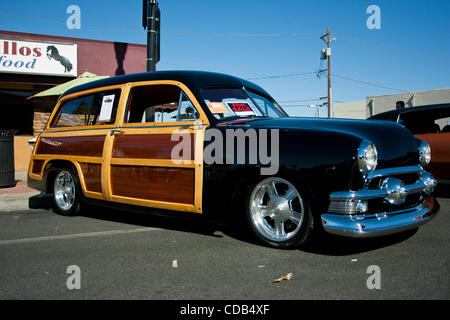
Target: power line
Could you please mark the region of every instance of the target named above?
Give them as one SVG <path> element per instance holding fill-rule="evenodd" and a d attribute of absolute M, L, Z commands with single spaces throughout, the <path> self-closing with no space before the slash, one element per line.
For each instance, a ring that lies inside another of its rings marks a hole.
<path fill-rule="evenodd" d="M 389 47 L 384 44 L 363 40 L 356 38 L 352 38 L 344 36 L 337 36 L 338 39 L 351 44 L 356 44 L 354 43 L 359 42 L 359 46 L 365 46 L 370 45 L 375 48 L 383 51 L 401 55 L 404 56 L 412 56 L 421 58 L 432 59 L 436 59 L 450 61 L 447 55 L 434 55 L 422 54 L 396 48 Z"/>
<path fill-rule="evenodd" d="M 295 104 L 291 105 L 280 105 L 284 108 L 295 107 L 311 107 L 312 104 Z M 312 106 L 319 107 L 327 107 L 327 105 L 326 103 L 322 103 L 320 104 L 315 104 Z M 333 100 L 334 103 L 343 103 L 343 101 L 341 101 Z"/>
<path fill-rule="evenodd" d="M 320 33 L 281 33 L 259 34 L 244 34 L 246 33 L 238 34 L 231 34 L 233 33 L 225 34 L 217 33 L 201 32 L 181 31 L 176 32 L 169 32 L 168 35 L 186 36 L 203 37 L 227 38 L 256 38 L 279 37 L 296 37 L 311 36 L 315 36 Z"/>
<path fill-rule="evenodd" d="M 331 75 L 334 77 L 339 78 L 346 80 L 368 85 L 396 91 L 407 92 L 408 92 L 408 90 L 400 89 L 381 85 L 369 82 L 351 78 L 345 76 L 332 73 Z M 275 79 L 302 76 L 311 74 L 315 74 L 318 72 L 313 71 L 311 72 L 299 73 L 293 74 L 275 75 L 265 76 L 246 78 L 246 80 L 254 80 L 271 79 Z M 306 99 L 308 100 L 303 100 L 306 101 L 315 101 L 315 99 Z"/>
<path fill-rule="evenodd" d="M 205 37 L 228 38 L 258 38 L 281 37 L 293 37 L 316 36 L 321 34 L 319 32 L 299 33 L 281 33 L 259 34 L 227 34 L 187 31 L 178 31 L 170 32 L 171 31 L 163 33 L 167 36 L 182 36 Z M 430 55 L 413 53 L 409 51 L 396 49 L 381 44 L 363 40 L 356 38 L 352 38 L 344 36 L 339 36 L 339 40 L 349 43 L 359 42 L 363 45 L 369 44 L 378 49 L 397 54 L 404 55 L 450 61 L 446 55 Z M 83 24 L 83 27 L 90 29 L 106 30 L 133 33 L 141 33 L 142 29 L 133 29 L 133 26 L 118 24 L 113 24 L 109 27 L 90 24 Z M 3 9 L 0 14 L 13 17 L 33 21 L 62 24 L 65 24 L 65 21 L 46 18 L 42 18 L 43 15 L 48 15 L 47 12 L 38 12 L 40 17 L 26 15 L 6 12 Z M 14 10 L 22 10 L 22 9 L 11 7 L 5 7 Z M 87 21 L 94 21 L 93 18 Z"/>
<path fill-rule="evenodd" d="M 407 90 L 395 88 L 385 86 L 368 82 L 350 78 L 345 76 L 334 74 L 332 74 L 333 77 L 340 78 L 346 80 L 355 82 L 368 85 L 371 86 L 387 89 L 397 91 L 404 92 L 408 92 Z"/>
<path fill-rule="evenodd" d="M 51 19 L 34 17 L 22 15 L 13 14 L 4 12 L 0 12 L 0 15 L 4 15 L 16 18 L 26 19 L 27 20 L 40 22 L 44 22 L 61 24 L 65 25 L 67 23 L 64 21 Z M 83 24 L 83 28 L 94 29 L 104 30 L 115 31 L 128 32 L 139 33 L 143 33 L 143 31 L 141 30 L 137 30 L 123 29 L 122 27 L 118 26 L 116 28 L 112 27 L 108 27 L 92 25 Z"/>
<path fill-rule="evenodd" d="M 320 101 L 320 99 L 301 99 L 303 100 L 298 100 L 282 101 L 277 101 L 280 103 L 290 103 L 303 102 L 316 101 Z"/>
<path fill-rule="evenodd" d="M 178 31 L 170 32 L 170 31 L 165 33 L 166 36 L 185 36 L 202 37 L 225 38 L 257 38 L 280 37 L 294 37 L 315 36 L 320 33 L 309 32 L 311 33 L 278 33 L 258 34 L 244 33 L 240 34 L 222 33 L 197 32 L 189 31 Z M 83 24 L 83 27 L 93 29 L 97 29 L 115 31 L 129 32 L 136 33 L 140 33 L 144 31 L 138 29 L 134 29 L 130 26 L 123 25 L 117 24 L 111 24 L 112 27 L 95 25 L 89 24 Z M 1 11 L 0 14 L 12 17 L 17 18 L 33 21 L 52 23 L 63 24 L 67 23 L 64 21 L 58 20 L 25 15 Z"/>
<path fill-rule="evenodd" d="M 271 79 L 286 78 L 291 77 L 295 77 L 312 74 L 313 74 L 317 73 L 313 71 L 309 72 L 292 74 L 279 75 L 263 76 L 258 77 L 246 78 L 248 80 L 254 80 Z"/>
<path fill-rule="evenodd" d="M 400 89 L 381 85 L 355 79 L 350 78 L 345 76 L 339 75 L 332 73 L 331 75 L 334 77 L 355 82 L 362 84 L 365 84 L 371 86 L 378 87 L 391 90 L 403 92 L 409 92 L 408 90 Z M 275 79 L 280 78 L 294 77 L 311 74 L 315 74 L 317 72 L 306 72 L 308 73 L 303 73 L 284 75 L 278 75 L 266 76 L 251 78 L 245 78 L 248 80 Z M 313 99 L 307 99 L 309 100 L 304 100 L 307 101 L 316 101 Z"/>
<path fill-rule="evenodd" d="M 290 103 L 306 102 L 310 102 L 321 101 L 323 100 L 321 99 L 317 98 L 319 99 L 306 99 L 298 100 L 282 101 L 276 101 L 281 104 Z M 343 103 L 345 101 L 337 100 L 333 99 L 333 102 Z"/>
<path fill-rule="evenodd" d="M 373 83 L 352 78 L 332 73 L 331 75 L 334 77 L 339 78 L 350 81 L 371 86 L 382 88 L 396 91 L 405 92 L 409 92 L 408 90 L 396 88 L 391 87 Z M 248 80 L 252 80 L 273 79 L 286 78 L 291 77 L 295 77 L 312 74 L 316 74 L 316 72 L 306 72 L 304 73 L 289 74 L 281 75 L 262 76 L 258 77 L 246 78 Z M 315 101 L 318 99 L 306 99 L 308 100 L 303 100 L 306 101 Z M 296 102 L 304 102 L 302 101 L 293 101 Z"/>
<path fill-rule="evenodd" d="M 295 107 L 308 107 L 308 108 L 312 106 L 310 105 L 304 105 L 298 104 L 300 105 L 285 105 L 281 106 L 284 108 Z M 313 105 L 316 107 L 326 107 L 326 105 Z"/>
<path fill-rule="evenodd" d="M 320 34 L 321 33 L 289 33 L 267 34 L 219 34 L 204 32 L 176 32 L 171 35 L 197 36 L 222 37 L 234 38 L 257 37 L 290 37 L 313 36 Z M 65 24 L 65 21 L 27 16 L 1 11 L 0 14 L 17 18 L 25 19 L 33 21 Z M 310 72 L 291 74 L 275 75 L 255 77 L 247 78 L 247 80 L 282 79 L 280 78 L 298 77 L 312 74 L 316 74 L 316 72 L 312 71 Z M 334 77 L 367 85 L 402 92 L 408 92 L 407 90 L 390 87 L 359 80 L 340 75 L 333 74 Z M 88 25 L 84 24 L 83 27 L 87 28 L 105 30 L 140 33 L 143 31 L 141 30 L 133 29 L 123 29 L 123 25 L 116 25 L 118 28 L 104 27 L 105 26 Z M 338 38 L 345 41 L 361 41 L 358 39 L 349 40 L 343 37 Z M 398 50 L 393 52 L 404 54 L 404 52 Z M 317 101 L 315 100 L 305 100 L 308 101 Z M 167 35 L 170 35 L 170 31 Z"/>

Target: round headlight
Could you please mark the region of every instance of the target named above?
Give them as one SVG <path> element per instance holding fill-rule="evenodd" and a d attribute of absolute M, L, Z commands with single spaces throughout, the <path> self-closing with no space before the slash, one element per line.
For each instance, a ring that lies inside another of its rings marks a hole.
<path fill-rule="evenodd" d="M 376 148 L 374 144 L 366 140 L 362 141 L 358 149 L 358 166 L 361 172 L 362 172 L 366 174 L 371 172 L 375 170 L 377 163 L 378 157 Z"/>
<path fill-rule="evenodd" d="M 431 149 L 429 145 L 426 141 L 422 141 L 420 144 L 419 149 L 419 161 L 422 166 L 425 166 L 429 164 L 431 160 Z"/>

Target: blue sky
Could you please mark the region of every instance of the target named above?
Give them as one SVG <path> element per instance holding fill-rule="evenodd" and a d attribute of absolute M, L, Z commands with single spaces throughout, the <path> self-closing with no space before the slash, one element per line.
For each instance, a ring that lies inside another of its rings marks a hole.
<path fill-rule="evenodd" d="M 332 42 L 332 75 L 333 99 L 337 102 L 363 100 L 368 96 L 444 88 L 450 88 L 450 58 L 450 0 L 413 1 L 400 0 L 378 1 L 324 0 L 320 1 L 280 0 L 275 1 L 259 0 L 229 0 L 225 1 L 209 0 L 158 0 L 161 11 L 161 60 L 157 65 L 158 70 L 188 69 L 223 72 L 250 79 L 265 88 L 282 105 L 295 105 L 286 109 L 292 114 L 313 115 L 313 110 L 306 105 L 321 103 L 313 100 L 327 95 L 327 82 L 325 77 L 320 79 L 314 74 L 320 67 L 320 50 L 326 45 L 319 39 L 329 26 L 336 40 Z M 4 30 L 146 44 L 146 31 L 141 27 L 142 0 L 118 1 L 114 0 L 76 1 L 24 0 L 15 2 L 2 0 L 0 15 L 0 29 Z M 67 15 L 66 10 L 69 5 L 78 5 L 81 10 L 81 30 L 69 30 L 66 26 Z M 381 30 L 368 30 L 366 22 L 370 15 L 365 10 L 371 5 L 378 5 L 381 11 Z M 324 107 L 321 115 L 327 114 Z"/>

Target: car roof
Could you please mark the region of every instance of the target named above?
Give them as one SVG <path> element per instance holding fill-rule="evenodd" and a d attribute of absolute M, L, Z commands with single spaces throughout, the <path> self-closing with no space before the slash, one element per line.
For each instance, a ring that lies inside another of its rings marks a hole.
<path fill-rule="evenodd" d="M 220 73 L 201 71 L 194 71 L 183 70 L 179 71 L 162 71 L 138 73 L 116 76 L 94 81 L 71 88 L 62 94 L 60 98 L 69 94 L 100 87 L 124 84 L 130 82 L 134 82 L 158 80 L 169 80 L 178 81 L 186 85 L 192 90 L 193 88 L 197 89 L 211 87 L 244 87 L 258 91 L 269 97 L 271 96 L 263 89 L 257 85 L 249 81 L 230 75 Z"/>
<path fill-rule="evenodd" d="M 416 119 L 420 119 L 424 117 L 431 119 L 436 119 L 446 117 L 450 117 L 450 103 L 445 103 L 443 104 L 426 105 L 393 110 L 377 114 L 369 118 L 370 120 L 374 119 L 381 120 L 388 120 L 397 121 L 398 115 L 400 115 L 402 119 L 409 119 L 411 120 Z"/>

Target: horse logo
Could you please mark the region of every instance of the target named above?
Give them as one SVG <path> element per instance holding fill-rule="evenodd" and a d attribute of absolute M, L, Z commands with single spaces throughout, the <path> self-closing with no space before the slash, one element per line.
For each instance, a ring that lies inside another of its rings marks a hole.
<path fill-rule="evenodd" d="M 65 69 L 64 72 L 69 72 L 71 71 L 73 67 L 70 61 L 65 57 L 60 55 L 57 48 L 54 46 L 48 46 L 47 49 L 47 57 L 51 60 L 53 59 L 60 62 Z"/>

